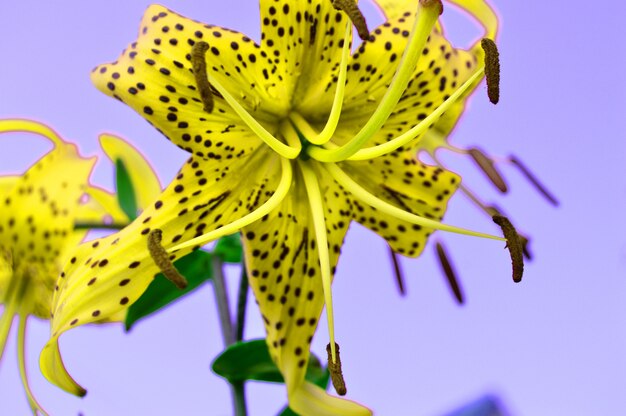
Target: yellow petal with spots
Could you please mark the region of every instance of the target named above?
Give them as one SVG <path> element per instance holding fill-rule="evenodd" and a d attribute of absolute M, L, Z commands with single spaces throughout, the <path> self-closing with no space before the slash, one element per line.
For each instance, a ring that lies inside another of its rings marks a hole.
<path fill-rule="evenodd" d="M 343 44 L 344 29 L 349 20 L 344 13 L 334 9 L 331 0 L 291 1 L 260 0 L 262 40 L 261 47 L 275 63 L 276 77 L 274 88 L 279 90 L 275 99 L 281 99 L 295 108 L 305 108 L 312 105 L 330 88 L 334 73 L 340 61 Z"/>
<path fill-rule="evenodd" d="M 149 7 L 142 21 L 138 39 L 130 45 L 114 63 L 97 66 L 92 73 L 92 81 L 101 91 L 126 103 L 166 135 L 168 139 L 183 149 L 198 156 L 219 160 L 245 156 L 263 143 L 241 122 L 239 117 L 220 96 L 214 95 L 215 108 L 210 114 L 204 111 L 192 70 L 191 49 L 196 42 L 203 41 L 210 45 L 206 56 L 209 81 L 214 78 L 239 100 L 241 105 L 255 116 L 271 132 L 277 128 L 273 122 L 273 115 L 285 113 L 288 102 L 280 99 L 272 92 L 271 79 L 277 72 L 272 58 L 249 38 L 241 34 L 215 26 L 207 25 L 188 19 L 160 6 Z"/>
<path fill-rule="evenodd" d="M 0 176 L 0 199 L 2 199 L 12 188 L 19 179 L 19 176 Z"/>
<path fill-rule="evenodd" d="M 114 164 L 119 160 L 123 162 L 128 172 L 135 193 L 137 205 L 140 208 L 146 207 L 157 198 L 161 190 L 161 186 L 156 174 L 150 165 L 140 152 L 134 147 L 119 137 L 108 134 L 101 134 L 100 139 L 101 147 Z"/>
<path fill-rule="evenodd" d="M 248 271 L 249 279 L 262 314 L 267 334 L 266 341 L 271 355 L 284 377 L 290 398 L 303 387 L 311 340 L 315 332 L 320 314 L 324 306 L 324 297 L 317 243 L 307 195 L 302 176 L 297 172 L 291 192 L 278 208 L 267 216 L 243 230 L 246 267 Z M 322 194 L 331 266 L 333 273 L 351 217 L 350 197 L 325 172 L 322 166 L 315 166 Z"/>
<path fill-rule="evenodd" d="M 447 202 L 460 183 L 460 179 L 457 175 L 439 168 L 426 165 L 416 159 L 414 152 L 405 151 L 362 162 L 348 162 L 341 165 L 345 172 L 371 193 L 391 204 L 406 211 L 423 217 L 440 221 L 446 209 Z M 428 237 L 434 230 L 409 223 L 380 212 L 364 203 L 354 200 L 354 219 L 371 230 L 377 233 L 387 241 L 394 251 L 410 257 L 417 257 L 424 248 Z"/>
<path fill-rule="evenodd" d="M 386 92 L 399 64 L 415 19 L 415 10 L 405 9 L 401 14 L 376 28 L 372 33 L 374 39 L 363 42 L 351 58 L 348 67 L 348 80 L 346 87 L 343 110 L 333 142 L 337 144 L 342 144 L 349 140 L 367 121 Z M 427 117 L 436 107 L 442 103 L 465 81 L 471 76 L 476 69 L 477 57 L 469 52 L 454 48 L 436 28 L 431 34 L 409 84 L 391 115 L 380 131 L 371 139 L 367 146 L 384 143 L 410 129 Z M 331 88 L 327 94 L 311 106 L 300 111 L 310 115 L 315 127 L 321 130 L 328 115 L 324 110 L 331 105 L 334 89 Z M 451 129 L 458 119 L 465 103 L 460 100 L 451 107 L 443 118 L 447 129 Z M 410 148 L 417 145 L 419 137 L 404 147 Z"/>
<path fill-rule="evenodd" d="M 62 144 L 44 156 L 19 179 L 11 191 L 6 196 L 3 203 L 6 214 L 0 217 L 0 244 L 13 247 L 14 256 L 19 256 L 26 261 L 37 259 L 42 262 L 54 262 L 59 254 L 59 249 L 65 245 L 65 240 L 73 228 L 75 215 L 79 204 L 79 200 L 85 191 L 89 175 L 96 159 L 84 159 L 79 156 L 74 145 Z"/>
<path fill-rule="evenodd" d="M 277 156 L 267 151 L 258 151 L 241 160 L 235 159 L 220 162 L 219 170 L 214 164 L 198 158 L 190 158 L 175 179 L 163 192 L 159 199 L 144 210 L 140 216 L 127 227 L 112 235 L 82 244 L 74 253 L 63 269 L 53 301 L 52 335 L 40 360 L 45 375 L 50 381 L 71 392 L 76 392 L 67 381 L 69 376 L 64 372 L 58 349 L 57 339 L 64 331 L 82 324 L 120 319 L 131 304 L 137 300 L 160 271 L 148 252 L 148 237 L 151 230 L 159 229 L 163 233 L 162 246 L 167 250 L 177 244 L 219 228 L 253 211 L 270 198 L 280 179 L 280 164 Z M 189 253 L 194 247 L 189 247 L 175 252 L 169 256 L 171 262 Z"/>

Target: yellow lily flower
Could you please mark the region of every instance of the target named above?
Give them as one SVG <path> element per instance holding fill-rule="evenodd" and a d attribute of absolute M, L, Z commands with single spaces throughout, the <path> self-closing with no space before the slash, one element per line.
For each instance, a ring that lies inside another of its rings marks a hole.
<path fill-rule="evenodd" d="M 128 222 L 128 218 L 115 205 L 115 196 L 89 184 L 89 176 L 97 158 L 84 158 L 79 155 L 75 145 L 64 141 L 59 135 L 47 126 L 33 121 L 16 119 L 0 120 L 0 133 L 25 132 L 40 135 L 50 140 L 55 147 L 21 176 L 0 176 L 0 301 L 4 306 L 0 321 L 0 359 L 2 355 L 15 315 L 19 316 L 18 333 L 18 360 L 22 381 L 30 406 L 34 413 L 46 413 L 36 400 L 29 386 L 26 373 L 24 349 L 27 320 L 30 315 L 49 320 L 53 296 L 61 268 L 68 258 L 69 254 L 84 238 L 89 229 L 75 227 L 76 223 L 95 224 L 106 224 L 111 221 Z M 108 137 L 106 141 L 109 147 L 108 154 L 120 157 L 128 162 L 134 161 L 140 166 L 148 166 L 135 160 L 142 157 L 136 153 L 129 153 L 128 145 L 116 137 Z M 124 150 L 124 155 L 113 153 L 111 149 Z M 97 194 L 99 198 L 89 198 L 88 194 Z M 116 209 L 107 209 L 107 204 Z"/>
<path fill-rule="evenodd" d="M 84 391 L 63 368 L 57 338 L 72 327 L 120 315 L 139 298 L 157 273 L 171 271 L 171 262 L 208 242 L 237 231 L 242 231 L 246 266 L 265 323 L 270 354 L 285 378 L 290 407 L 298 413 L 321 415 L 366 415 L 369 409 L 350 401 L 333 397 L 304 379 L 310 344 L 322 309 L 326 305 L 330 340 L 329 355 L 337 390 L 342 390 L 334 339 L 331 282 L 347 228 L 353 219 L 385 238 L 394 251 L 414 258 L 421 253 L 430 234 L 437 229 L 500 240 L 504 239 L 440 223 L 448 200 L 460 182 L 458 175 L 419 162 L 414 155 L 424 134 L 450 109 L 458 119 L 460 101 L 483 77 L 482 51 L 477 46 L 469 51 L 454 49 L 442 35 L 437 21 L 443 5 L 435 0 L 380 2 L 389 19 L 368 35 L 356 6 L 348 1 L 313 0 L 296 2 L 261 0 L 262 41 L 259 45 L 241 33 L 187 19 L 161 6 L 150 6 L 142 20 L 138 37 L 115 62 L 95 67 L 91 77 L 99 89 L 132 107 L 178 146 L 193 155 L 161 196 L 127 227 L 116 234 L 80 246 L 65 266 L 59 292 L 55 292 L 51 338 L 39 358 L 45 377 L 73 394 Z M 489 9 L 481 0 L 454 1 L 472 12 Z M 351 55 L 352 19 L 365 40 Z"/>

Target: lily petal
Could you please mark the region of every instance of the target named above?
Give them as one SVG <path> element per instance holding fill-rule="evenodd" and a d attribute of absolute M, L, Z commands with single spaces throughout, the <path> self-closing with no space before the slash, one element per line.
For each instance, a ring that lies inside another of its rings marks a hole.
<path fill-rule="evenodd" d="M 99 137 L 101 146 L 104 151 L 111 161 L 115 164 L 117 160 L 121 160 L 127 169 L 134 189 L 138 207 L 142 208 L 147 206 L 157 198 L 161 191 L 161 186 L 155 172 L 147 161 L 139 151 L 133 146 L 124 140 L 116 136 L 109 134 L 103 134 Z"/>
<path fill-rule="evenodd" d="M 298 389 L 289 395 L 289 406 L 296 412 L 303 415 L 330 416 L 368 416 L 372 414 L 371 410 L 363 406 L 352 401 L 335 397 L 330 395 L 325 391 L 317 386 L 309 382 L 304 382 Z"/>
<path fill-rule="evenodd" d="M 307 195 L 302 176 L 298 172 L 290 194 L 279 207 L 262 220 L 247 227 L 242 231 L 248 275 L 263 317 L 267 334 L 266 341 L 271 355 L 284 376 L 290 398 L 303 386 L 310 345 L 319 317 L 324 306 L 324 297 L 317 243 Z M 349 195 L 337 185 L 318 165 L 315 169 L 318 174 L 324 206 L 331 268 L 333 272 L 338 259 L 343 240 L 352 215 Z"/>
<path fill-rule="evenodd" d="M 145 13 L 137 41 L 131 44 L 114 63 L 97 66 L 92 72 L 92 82 L 102 91 L 126 103 L 166 135 L 173 143 L 197 156 L 220 160 L 243 156 L 253 151 L 262 143 L 241 121 L 239 117 L 221 97 L 214 95 L 215 108 L 210 114 L 204 111 L 192 70 L 191 49 L 196 42 L 204 41 L 211 47 L 207 53 L 207 67 L 209 82 L 213 77 L 234 96 L 247 111 L 253 112 L 259 121 L 270 120 L 272 114 L 284 114 L 288 103 L 276 95 L 278 90 L 272 86 L 269 76 L 275 72 L 275 63 L 251 39 L 241 34 L 215 26 L 205 25 L 179 15 L 161 6 L 153 5 Z M 268 122 L 265 127 L 272 133 L 277 127 Z"/>
<path fill-rule="evenodd" d="M 430 219 L 441 220 L 446 209 L 447 202 L 460 183 L 460 178 L 455 174 L 437 167 L 425 165 L 416 158 L 414 152 L 404 151 L 362 162 L 348 162 L 341 166 L 358 183 L 380 199 L 411 213 Z M 424 248 L 428 237 L 434 230 L 409 223 L 378 211 L 364 203 L 355 200 L 354 219 L 378 234 L 386 240 L 395 252 L 411 257 L 417 257 Z"/>
<path fill-rule="evenodd" d="M 52 336 L 40 358 L 40 363 L 45 376 L 52 382 L 72 393 L 78 392 L 62 365 L 57 340 L 64 331 L 79 325 L 123 318 L 128 307 L 140 297 L 152 280 L 160 271 L 148 250 L 148 236 L 151 230 L 161 229 L 163 235 L 162 246 L 167 250 L 177 244 L 221 227 L 253 211 L 270 198 L 280 179 L 278 157 L 268 151 L 259 151 L 242 160 L 223 161 L 219 170 L 212 163 L 209 167 L 202 159 L 191 158 L 184 166 L 176 178 L 165 190 L 159 200 L 147 207 L 141 215 L 126 228 L 107 237 L 85 243 L 78 248 L 65 266 L 53 301 Z M 190 253 L 194 246 L 178 250 L 169 256 L 172 261 Z"/>
<path fill-rule="evenodd" d="M 341 51 L 344 41 L 344 30 L 349 21 L 345 13 L 334 9 L 330 0 L 288 1 L 260 0 L 262 39 L 262 49 L 278 63 L 273 82 L 280 91 L 275 99 L 282 99 L 298 110 L 314 106 L 318 99 L 330 90 L 331 96 L 334 90 L 332 86 L 334 73 L 341 59 Z"/>

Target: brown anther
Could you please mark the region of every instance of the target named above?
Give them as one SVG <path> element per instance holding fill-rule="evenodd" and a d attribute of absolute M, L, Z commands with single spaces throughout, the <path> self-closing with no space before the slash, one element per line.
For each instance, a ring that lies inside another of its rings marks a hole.
<path fill-rule="evenodd" d="M 521 281 L 524 269 L 523 252 L 523 245 L 518 233 L 511 223 L 505 216 L 496 215 L 492 218 L 495 224 L 500 226 L 506 239 L 507 243 L 506 247 L 510 252 L 512 263 L 512 272 L 513 280 L 517 283 Z"/>
<path fill-rule="evenodd" d="M 169 255 L 165 249 L 161 244 L 162 238 L 162 231 L 159 229 L 153 229 L 148 236 L 148 249 L 153 260 L 164 276 L 180 289 L 186 288 L 188 284 L 187 280 L 178 272 L 169 257 Z"/>
<path fill-rule="evenodd" d="M 331 0 L 333 6 L 336 10 L 340 10 L 344 12 L 349 18 L 357 30 L 359 36 L 363 41 L 370 39 L 370 33 L 368 28 L 364 17 L 354 0 Z"/>
<path fill-rule="evenodd" d="M 421 5 L 426 8 L 431 7 L 438 7 L 439 9 L 439 14 L 440 16 L 443 12 L 443 4 L 441 0 L 420 0 Z"/>
<path fill-rule="evenodd" d="M 507 185 L 499 171 L 496 168 L 494 163 L 492 159 L 487 156 L 484 152 L 477 148 L 469 148 L 468 152 L 478 166 L 485 174 L 494 185 L 500 192 L 505 193 L 508 191 Z"/>
<path fill-rule="evenodd" d="M 494 41 L 488 38 L 484 38 L 481 42 L 481 45 L 485 53 L 485 72 L 488 96 L 490 100 L 493 104 L 497 104 L 499 100 L 500 90 L 500 70 L 499 53 L 496 45 Z"/>
<path fill-rule="evenodd" d="M 439 261 L 442 268 L 447 279 L 449 285 L 456 299 L 459 304 L 464 304 L 464 297 L 455 272 L 450 262 L 446 251 L 444 246 L 440 242 L 436 242 L 436 249 Z"/>
<path fill-rule="evenodd" d="M 389 251 L 392 261 L 394 268 L 395 276 L 399 291 L 401 296 L 405 296 L 406 292 L 404 282 L 404 278 L 399 261 L 398 256 L 389 245 L 388 247 Z"/>
<path fill-rule="evenodd" d="M 335 344 L 336 359 L 333 363 L 330 342 L 326 348 L 328 356 L 328 370 L 329 370 L 332 383 L 337 393 L 341 396 L 346 395 L 347 391 L 341 368 L 341 362 L 339 352 L 339 346 L 336 342 Z"/>
<path fill-rule="evenodd" d="M 206 64 L 206 59 L 205 52 L 209 49 L 209 45 L 205 41 L 195 42 L 192 48 L 191 57 L 192 66 L 195 79 L 205 111 L 211 113 L 214 107 L 213 94 L 213 89 L 208 79 Z"/>
<path fill-rule="evenodd" d="M 522 249 L 524 257 L 531 262 L 533 256 L 529 249 L 530 242 L 530 238 L 525 235 L 518 232 L 519 237 L 522 245 Z M 503 211 L 494 205 L 486 206 L 485 208 L 490 216 L 504 216 Z"/>
<path fill-rule="evenodd" d="M 535 187 L 552 205 L 557 206 L 559 205 L 559 202 L 547 189 L 529 169 L 518 159 L 514 156 L 512 154 L 509 158 L 510 162 L 514 164 L 522 173 Z"/>

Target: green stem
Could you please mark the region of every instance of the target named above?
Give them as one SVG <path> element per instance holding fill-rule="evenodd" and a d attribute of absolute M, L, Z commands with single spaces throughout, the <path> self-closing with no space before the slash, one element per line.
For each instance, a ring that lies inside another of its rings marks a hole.
<path fill-rule="evenodd" d="M 129 224 L 118 224 L 114 223 L 110 224 L 98 223 L 82 222 L 78 222 L 74 224 L 74 229 L 109 229 L 120 230 L 126 227 Z"/>
<path fill-rule="evenodd" d="M 233 329 L 225 281 L 223 271 L 223 261 L 218 255 L 212 256 L 213 284 L 218 310 L 220 325 L 225 346 L 226 347 L 236 342 Z M 237 416 L 247 416 L 244 385 L 243 382 L 231 382 L 231 391 L 233 399 L 234 413 Z"/>
<path fill-rule="evenodd" d="M 240 341 L 243 339 L 243 335 L 245 323 L 245 315 L 247 303 L 249 288 L 249 283 L 245 265 L 242 261 L 242 266 L 239 290 L 238 295 L 237 310 L 237 314 L 235 336 L 235 341 Z"/>

